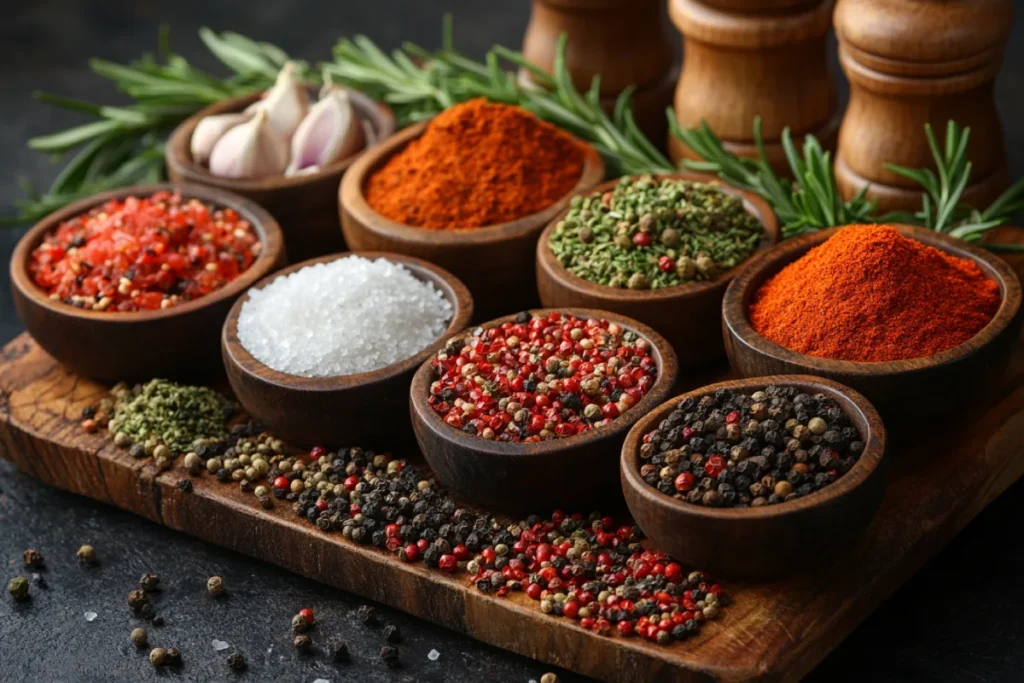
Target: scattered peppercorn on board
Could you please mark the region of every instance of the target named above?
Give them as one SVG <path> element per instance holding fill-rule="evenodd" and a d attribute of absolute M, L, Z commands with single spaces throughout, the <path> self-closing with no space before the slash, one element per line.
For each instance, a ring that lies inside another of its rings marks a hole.
<path fill-rule="evenodd" d="M 596 635 L 567 620 L 546 616 L 521 592 L 502 599 L 473 590 L 463 574 L 449 575 L 428 570 L 421 564 L 407 564 L 382 551 L 348 542 L 339 534 L 325 534 L 294 515 L 286 504 L 264 511 L 253 497 L 209 477 L 195 478 L 192 493 L 178 490 L 181 468 L 159 474 L 151 461 L 136 461 L 101 434 L 87 434 L 78 426 L 81 410 L 104 396 L 107 388 L 69 373 L 25 335 L 21 335 L 0 351 L 0 447 L 6 460 L 51 485 L 114 505 L 183 532 L 397 608 L 491 644 L 609 682 L 634 683 L 653 681 L 795 681 L 800 679 L 898 587 L 962 529 L 978 513 L 1024 473 L 1024 345 L 1019 345 L 1002 387 L 991 387 L 986 401 L 946 425 L 931 425 L 914 435 L 919 441 L 892 444 L 891 480 L 881 507 L 864 536 L 832 565 L 786 579 L 756 584 L 721 581 L 733 603 L 693 639 L 663 647 L 635 638 Z"/>

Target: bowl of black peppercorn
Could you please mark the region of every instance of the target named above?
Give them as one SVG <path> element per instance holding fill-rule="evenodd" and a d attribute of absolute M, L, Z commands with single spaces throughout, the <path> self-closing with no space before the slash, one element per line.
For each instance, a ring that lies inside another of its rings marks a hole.
<path fill-rule="evenodd" d="M 620 460 L 622 492 L 637 524 L 659 549 L 723 576 L 741 579 L 771 578 L 818 567 L 848 550 L 872 519 L 884 493 L 887 466 L 885 429 L 877 411 L 862 395 L 836 382 L 812 376 L 784 375 L 729 381 L 700 388 L 664 403 L 635 424 L 625 439 Z"/>

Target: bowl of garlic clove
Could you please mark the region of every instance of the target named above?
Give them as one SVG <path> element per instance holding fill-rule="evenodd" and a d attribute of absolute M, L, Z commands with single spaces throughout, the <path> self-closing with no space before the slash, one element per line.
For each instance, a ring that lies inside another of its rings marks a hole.
<path fill-rule="evenodd" d="M 332 84 L 328 77 L 319 92 L 298 80 L 294 63 L 287 63 L 269 90 L 227 100 L 203 109 L 174 129 L 166 145 L 167 173 L 172 182 L 200 184 L 233 192 L 259 203 L 275 217 L 283 230 L 289 261 L 295 262 L 346 250 L 338 215 L 337 194 L 343 173 L 367 149 L 395 133 L 396 121 L 391 108 L 361 93 Z"/>

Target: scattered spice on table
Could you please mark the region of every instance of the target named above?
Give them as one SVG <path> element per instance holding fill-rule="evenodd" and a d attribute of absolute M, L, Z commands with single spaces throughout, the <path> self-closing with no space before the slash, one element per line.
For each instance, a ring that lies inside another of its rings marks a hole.
<path fill-rule="evenodd" d="M 573 197 L 567 216 L 557 224 L 550 237 L 549 248 L 563 267 L 576 276 L 605 286 L 638 290 L 656 289 L 715 278 L 719 273 L 734 268 L 752 255 L 762 240 L 763 227 L 759 219 L 746 210 L 740 198 L 727 194 L 713 184 L 642 176 L 622 178 L 614 190 Z"/>
<path fill-rule="evenodd" d="M 144 573 L 140 578 L 139 585 L 142 590 L 147 592 L 151 592 L 159 590 L 160 578 L 158 574 L 152 573 Z"/>
<path fill-rule="evenodd" d="M 130 389 L 122 383 L 110 390 L 115 399 L 113 416 L 107 427 L 122 448 L 129 447 L 131 453 L 137 457 L 152 455 L 155 459 L 164 458 L 162 469 L 167 467 L 174 455 L 188 451 L 207 441 L 220 439 L 227 435 L 227 423 L 237 410 L 237 406 L 219 393 L 206 387 L 183 385 L 161 379 L 156 379 Z"/>
<path fill-rule="evenodd" d="M 235 651 L 230 654 L 227 659 L 227 663 L 230 668 L 235 671 L 244 671 L 247 667 L 247 663 L 242 653 Z"/>
<path fill-rule="evenodd" d="M 21 601 L 26 600 L 29 596 L 29 581 L 23 577 L 14 577 L 9 581 L 7 589 L 10 595 L 16 600 Z"/>
<path fill-rule="evenodd" d="M 29 568 L 40 569 L 44 567 L 44 558 L 38 549 L 30 548 L 23 551 L 23 562 L 25 566 Z"/>
<path fill-rule="evenodd" d="M 76 557 L 82 564 L 89 565 L 93 565 L 97 563 L 97 554 L 94 548 L 90 545 L 86 544 L 81 546 L 76 552 Z"/>
<path fill-rule="evenodd" d="M 293 646 L 298 650 L 302 652 L 309 651 L 312 645 L 312 641 L 308 635 L 300 634 L 293 639 Z"/>
<path fill-rule="evenodd" d="M 540 315 L 523 312 L 513 320 L 492 328 L 477 328 L 465 336 L 453 338 L 431 362 L 438 378 L 430 385 L 429 405 L 453 428 L 491 441 L 531 442 L 577 435 L 610 423 L 638 403 L 654 384 L 659 370 L 647 340 L 611 321 L 581 318 L 557 312 Z"/>
<path fill-rule="evenodd" d="M 431 120 L 423 134 L 397 153 L 367 180 L 365 190 L 366 200 L 378 213 L 401 224 L 436 230 L 476 228 L 509 222 L 543 210 L 559 201 L 572 191 L 582 174 L 584 154 L 582 145 L 566 133 L 519 107 L 475 99 L 451 107 Z"/>
<path fill-rule="evenodd" d="M 140 649 L 146 647 L 148 643 L 148 635 L 145 629 L 138 626 L 137 628 L 133 629 L 130 635 L 130 639 L 135 646 Z"/>
<path fill-rule="evenodd" d="M 163 648 L 152 648 L 149 657 L 149 661 L 153 666 L 158 668 L 164 666 L 167 662 L 167 651 Z"/>
<path fill-rule="evenodd" d="M 329 377 L 372 371 L 409 358 L 436 341 L 445 330 L 453 314 L 453 306 L 434 285 L 418 278 L 402 265 L 382 258 L 373 260 L 354 255 L 326 263 L 311 265 L 276 279 L 261 289 L 251 290 L 238 318 L 238 335 L 242 346 L 261 362 L 275 370 L 302 377 Z"/>
<path fill-rule="evenodd" d="M 209 594 L 214 597 L 217 597 L 221 595 L 225 592 L 225 587 L 223 578 L 219 576 L 211 576 L 207 582 L 207 589 Z"/>
<path fill-rule="evenodd" d="M 83 309 L 111 312 L 125 312 L 163 309 L 200 298 L 228 284 L 251 266 L 263 247 L 252 225 L 232 209 L 215 207 L 197 199 L 183 198 L 180 194 L 161 191 L 149 196 L 114 199 L 62 223 L 33 250 L 28 267 L 32 280 L 54 300 Z"/>
<path fill-rule="evenodd" d="M 973 260 L 953 256 L 904 235 L 891 226 L 862 225 L 843 228 L 821 245 L 814 248 L 764 283 L 758 290 L 749 311 L 751 326 L 768 340 L 792 350 L 817 357 L 864 362 L 881 362 L 930 356 L 966 343 L 991 321 L 1002 301 L 998 284 L 987 277 Z"/>
<path fill-rule="evenodd" d="M 396 647 L 388 645 L 383 647 L 380 652 L 380 657 L 389 668 L 396 668 L 400 666 L 399 653 L 398 649 Z"/>
<path fill-rule="evenodd" d="M 645 435 L 640 450 L 640 474 L 646 482 L 663 493 L 693 504 L 709 507 L 755 507 L 780 503 L 814 493 L 839 479 L 856 464 L 866 444 L 837 401 L 823 394 L 809 394 L 793 386 L 771 385 L 762 390 L 745 392 L 722 388 L 703 396 L 684 399 L 653 431 Z"/>

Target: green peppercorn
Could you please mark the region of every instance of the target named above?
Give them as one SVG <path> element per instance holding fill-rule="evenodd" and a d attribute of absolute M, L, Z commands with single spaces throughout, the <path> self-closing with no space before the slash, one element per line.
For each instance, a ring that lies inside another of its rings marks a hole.
<path fill-rule="evenodd" d="M 145 629 L 140 627 L 137 627 L 131 631 L 130 638 L 132 642 L 136 647 L 141 649 L 148 644 L 148 635 Z"/>
<path fill-rule="evenodd" d="M 648 289 L 650 286 L 647 276 L 640 272 L 634 272 L 627 281 L 627 287 L 632 290 L 641 290 Z"/>
<path fill-rule="evenodd" d="M 541 675 L 540 683 L 559 683 L 559 678 L 555 673 L 549 672 Z"/>
<path fill-rule="evenodd" d="M 21 601 L 26 600 L 29 596 L 29 581 L 23 577 L 15 577 L 10 580 L 8 584 L 8 591 L 15 600 Z"/>
<path fill-rule="evenodd" d="M 310 629 L 311 625 L 307 619 L 301 614 L 295 614 L 291 621 L 291 628 L 297 633 L 302 633 L 307 631 Z"/>

